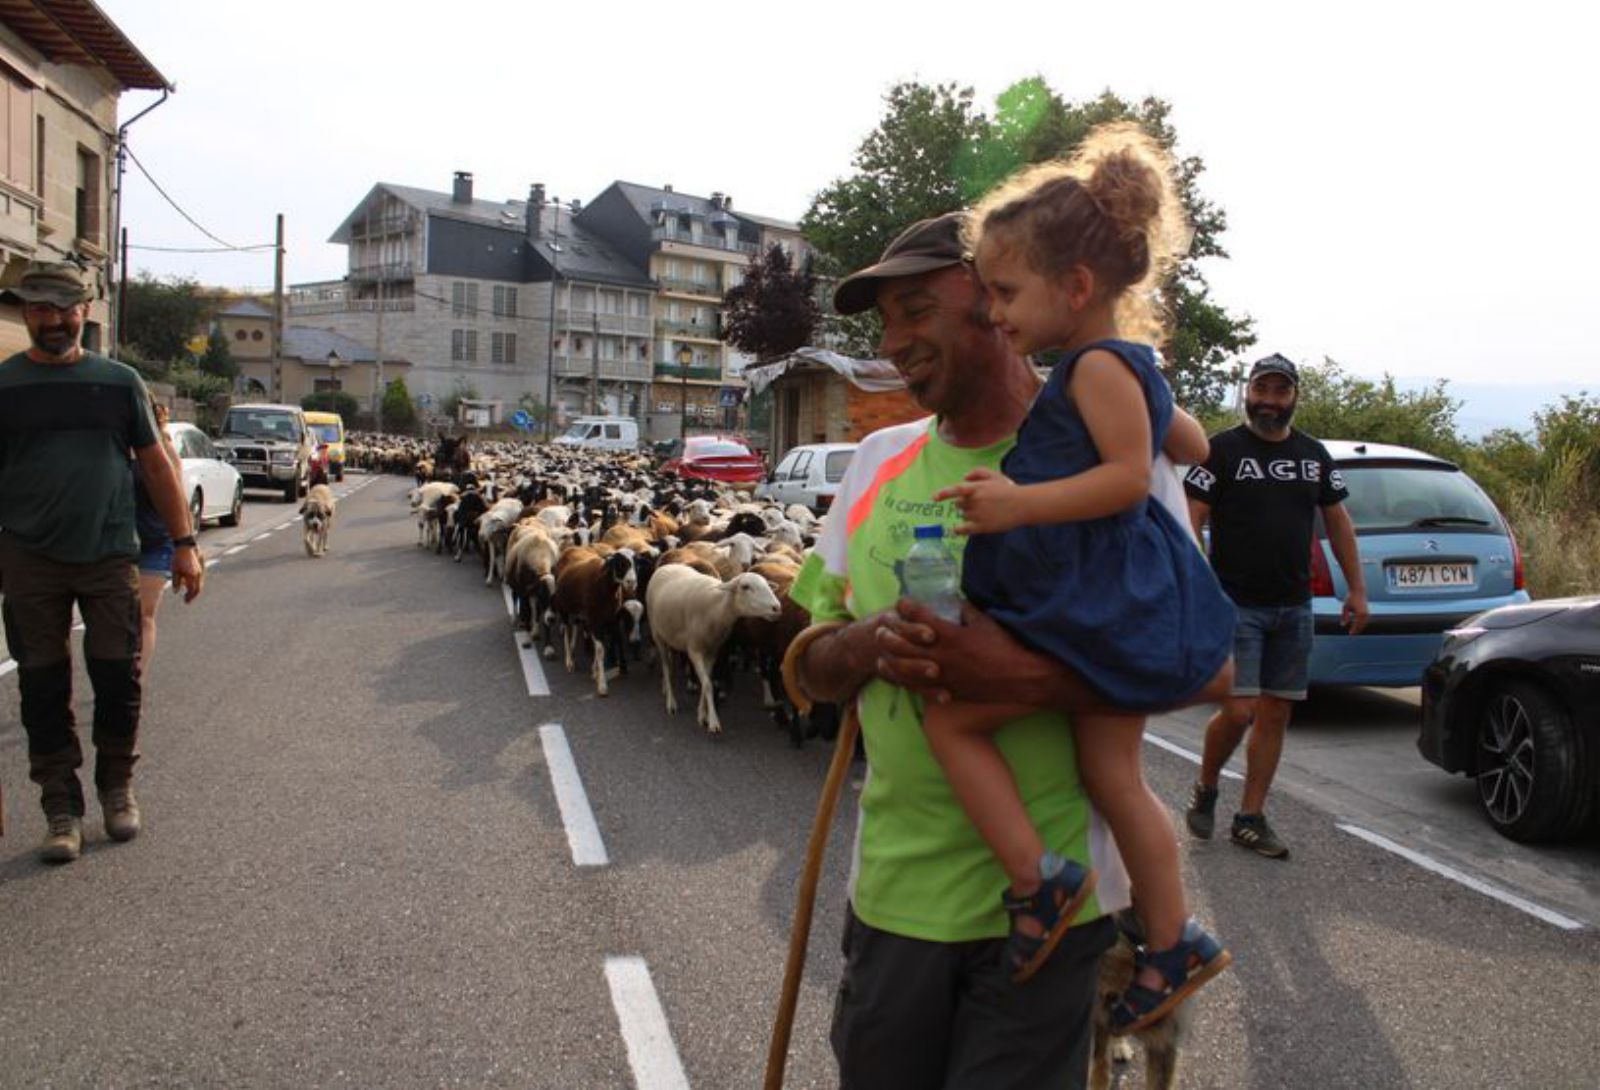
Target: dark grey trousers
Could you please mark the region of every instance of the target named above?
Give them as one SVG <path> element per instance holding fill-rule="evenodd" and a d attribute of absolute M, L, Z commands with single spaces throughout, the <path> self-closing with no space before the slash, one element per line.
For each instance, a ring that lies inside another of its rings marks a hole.
<path fill-rule="evenodd" d="M 866 925 L 850 911 L 842 944 L 847 963 L 836 999 L 831 1036 L 843 1090 L 1081 1090 L 1086 1085 L 1099 961 L 1116 936 L 1109 917 L 1072 928 L 1040 971 L 1025 984 L 1014 984 L 1001 963 L 1001 940 L 941 944 L 897 936 Z"/>
<path fill-rule="evenodd" d="M 0 538 L 0 610 L 11 655 L 16 661 L 23 726 L 27 737 L 31 779 L 40 785 L 44 813 L 84 814 L 84 797 L 77 773 L 84 760 L 73 713 L 70 638 L 72 606 L 77 605 L 85 625 L 84 662 L 95 694 L 93 736 L 96 751 L 95 784 L 100 791 L 129 782 L 137 759 L 141 695 L 138 661 L 141 637 L 137 569 L 132 558 L 118 558 L 86 564 L 63 564 L 19 549 Z"/>

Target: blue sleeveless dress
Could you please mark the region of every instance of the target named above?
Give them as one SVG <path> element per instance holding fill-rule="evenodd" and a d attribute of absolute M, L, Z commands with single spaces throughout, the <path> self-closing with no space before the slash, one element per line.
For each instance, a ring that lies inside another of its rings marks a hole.
<path fill-rule="evenodd" d="M 1031 647 L 1068 664 L 1114 706 L 1136 712 L 1171 706 L 1193 697 L 1221 668 L 1232 651 L 1235 611 L 1189 532 L 1160 504 L 1147 498 L 1128 510 L 1096 520 L 1021 527 L 999 534 L 973 535 L 963 559 L 963 590 L 969 599 Z M 1149 416 L 1155 459 L 1173 417 L 1173 399 L 1150 346 L 1108 339 L 1084 347 L 1055 365 L 1002 466 L 1012 480 L 1024 484 L 1063 479 L 1099 465 L 1100 459 L 1086 425 L 1070 399 L 1068 388 L 1075 364 L 1088 350 L 1105 349 L 1120 357 L 1141 381 Z"/>

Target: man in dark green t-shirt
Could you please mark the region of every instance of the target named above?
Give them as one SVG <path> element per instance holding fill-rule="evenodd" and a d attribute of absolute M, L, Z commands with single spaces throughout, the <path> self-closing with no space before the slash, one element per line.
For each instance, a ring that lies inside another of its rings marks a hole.
<path fill-rule="evenodd" d="M 141 817 L 131 789 L 142 697 L 138 663 L 140 635 L 133 477 L 135 463 L 174 541 L 173 582 L 189 602 L 201 591 L 202 567 L 179 475 L 161 447 L 145 386 L 131 367 L 85 351 L 79 343 L 91 293 L 76 265 L 34 263 L 0 301 L 20 305 L 32 348 L 0 362 L 0 613 L 17 669 L 31 780 L 39 784 L 48 829 L 38 854 L 47 862 L 69 862 L 81 854 L 84 797 L 77 773 L 83 759 L 72 710 L 69 636 L 74 602 L 83 618 L 85 666 L 94 690 L 95 783 L 109 837 L 123 842 L 138 834 Z"/>

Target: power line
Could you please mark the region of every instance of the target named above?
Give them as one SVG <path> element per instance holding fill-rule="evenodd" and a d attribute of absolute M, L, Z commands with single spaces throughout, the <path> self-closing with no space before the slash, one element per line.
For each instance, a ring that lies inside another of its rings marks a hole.
<path fill-rule="evenodd" d="M 170 253 L 205 254 L 216 253 L 251 252 L 274 249 L 275 243 L 265 243 L 242 247 L 187 248 L 129 244 L 128 249 L 138 251 Z"/>
<path fill-rule="evenodd" d="M 185 211 L 155 180 L 133 152 L 131 148 L 125 144 L 124 149 L 139 171 L 154 188 L 163 199 L 188 222 L 208 238 L 217 243 L 226 251 L 249 252 L 262 247 L 239 247 L 225 241 L 204 227 Z M 224 252 L 222 251 L 204 251 L 208 252 Z"/>

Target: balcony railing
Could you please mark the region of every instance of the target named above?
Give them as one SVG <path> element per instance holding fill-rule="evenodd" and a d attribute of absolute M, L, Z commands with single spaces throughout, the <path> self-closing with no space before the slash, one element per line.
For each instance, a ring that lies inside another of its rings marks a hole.
<path fill-rule="evenodd" d="M 412 215 L 405 213 L 394 214 L 361 219 L 353 222 L 351 232 L 353 237 L 366 237 L 397 233 L 405 233 L 414 226 Z"/>
<path fill-rule="evenodd" d="M 666 319 L 657 319 L 656 324 L 657 336 L 680 338 L 713 342 L 719 342 L 718 323 L 697 323 Z"/>
<path fill-rule="evenodd" d="M 310 316 L 345 313 L 377 313 L 378 300 L 331 300 L 298 302 L 290 298 L 287 304 L 288 316 Z M 382 310 L 386 313 L 415 312 L 415 298 L 382 300 Z"/>
<path fill-rule="evenodd" d="M 651 319 L 647 317 L 600 313 L 598 317 L 598 329 L 600 333 L 646 338 L 651 335 L 652 325 Z M 591 310 L 559 308 L 557 312 L 557 327 L 577 333 L 592 332 L 596 329 L 596 312 Z"/>
<path fill-rule="evenodd" d="M 723 294 L 719 286 L 714 282 L 666 277 L 659 277 L 658 281 L 663 291 L 694 295 L 704 297 L 721 299 Z"/>
<path fill-rule="evenodd" d="M 748 254 L 755 254 L 759 248 L 757 244 L 734 239 L 729 239 L 713 233 L 697 233 L 680 229 L 673 226 L 661 225 L 652 229 L 652 240 L 660 242 L 677 242 L 712 249 Z"/>
<path fill-rule="evenodd" d="M 352 267 L 348 277 L 352 281 L 375 281 L 410 280 L 415 278 L 415 267 L 413 261 L 404 261 Z"/>
<path fill-rule="evenodd" d="M 723 376 L 720 367 L 712 366 L 691 366 L 684 368 L 678 364 L 658 361 L 654 368 L 655 377 L 662 379 L 682 379 L 706 381 L 721 381 Z"/>
<path fill-rule="evenodd" d="M 598 362 L 599 379 L 610 381 L 649 381 L 653 374 L 651 364 L 646 361 L 602 360 Z M 555 372 L 558 377 L 569 378 L 590 378 L 594 373 L 596 364 L 592 359 L 558 357 L 555 363 Z"/>

